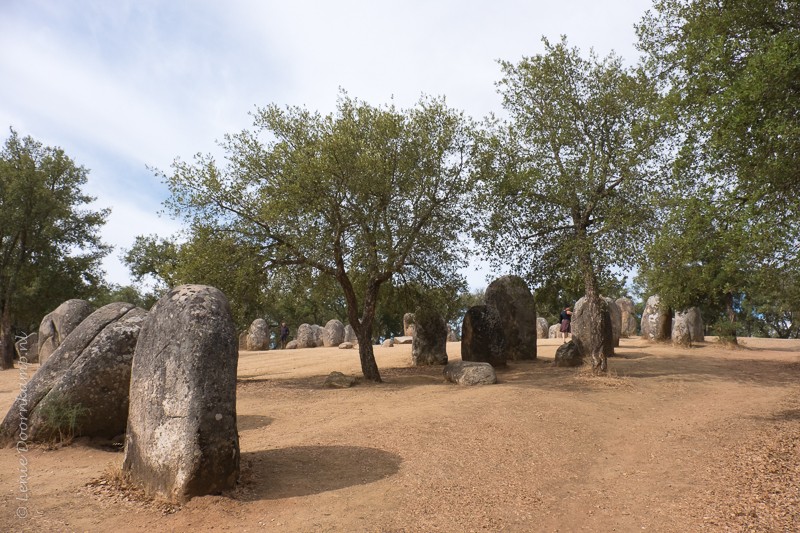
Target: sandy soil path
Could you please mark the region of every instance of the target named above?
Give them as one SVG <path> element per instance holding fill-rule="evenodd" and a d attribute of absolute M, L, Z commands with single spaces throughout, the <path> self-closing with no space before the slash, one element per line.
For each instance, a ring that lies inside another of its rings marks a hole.
<path fill-rule="evenodd" d="M 242 454 L 242 482 L 233 494 L 198 498 L 179 508 L 147 502 L 103 484 L 106 474 L 120 468 L 122 453 L 81 441 L 59 450 L 33 449 L 27 453 L 30 494 L 25 519 L 18 518 L 19 455 L 12 449 L 0 450 L 0 531 L 741 531 L 800 531 L 800 341 L 744 339 L 745 348 L 731 352 L 709 342 L 688 350 L 649 344 L 638 339 L 623 339 L 609 378 L 592 378 L 582 371 L 554 368 L 551 364 L 558 340 L 540 340 L 538 361 L 514 363 L 498 374 L 500 384 L 466 389 L 443 382 L 440 368 L 410 369 L 410 345 L 375 349 L 385 384 L 362 383 L 348 390 L 326 390 L 320 384 L 331 370 L 360 374 L 355 350 L 323 349 L 242 353 L 239 366 L 238 417 Z M 18 391 L 18 371 L 0 372 L 0 411 L 6 412 Z M 459 359 L 459 343 L 448 344 L 451 359 Z"/>

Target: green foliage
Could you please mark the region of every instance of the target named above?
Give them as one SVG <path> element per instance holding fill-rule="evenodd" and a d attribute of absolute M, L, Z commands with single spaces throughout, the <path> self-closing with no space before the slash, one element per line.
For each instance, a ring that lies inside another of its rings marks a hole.
<path fill-rule="evenodd" d="M 153 292 L 142 292 L 138 287 L 131 285 L 122 286 L 113 284 L 99 286 L 96 293 L 89 300 L 95 308 L 99 308 L 108 304 L 115 302 L 123 302 L 130 303 L 138 307 L 148 310 L 153 306 L 158 299 L 158 295 Z"/>
<path fill-rule="evenodd" d="M 67 299 L 92 296 L 101 282 L 100 262 L 110 249 L 101 243 L 98 234 L 108 215 L 108 210 L 93 211 L 85 207 L 94 199 L 82 193 L 81 189 L 86 183 L 88 170 L 76 165 L 60 148 L 46 147 L 29 137 L 22 138 L 12 129 L 0 152 L 0 353 L 3 368 L 10 368 L 13 349 L 13 331 L 15 327 L 29 331 L 37 325 L 42 316 Z"/>
<path fill-rule="evenodd" d="M 478 204 L 486 207 L 486 214 L 474 234 L 495 267 L 513 265 L 514 272 L 532 281 L 533 286 L 570 285 L 578 276 L 586 292 L 598 290 L 598 277 L 611 278 L 613 269 L 635 266 L 648 229 L 656 220 L 653 204 L 663 187 L 655 175 L 660 131 L 652 113 L 658 98 L 654 85 L 642 72 L 625 69 L 618 57 L 612 55 L 601 60 L 592 54 L 587 60 L 564 40 L 554 45 L 545 40 L 546 53 L 523 59 L 518 63 L 501 62 L 504 77 L 499 84 L 504 106 L 510 116 L 510 123 L 490 122 L 479 140 L 476 167 L 481 186 Z"/>
<path fill-rule="evenodd" d="M 466 220 L 463 198 L 470 187 L 468 163 L 470 128 L 463 115 L 447 108 L 443 100 L 424 99 L 413 109 L 398 111 L 394 106 L 374 107 L 342 95 L 335 114 L 324 116 L 299 108 L 281 109 L 273 105 L 254 113 L 254 130 L 227 136 L 223 145 L 227 155 L 227 165 L 221 168 L 212 157 L 199 155 L 193 163 L 176 162 L 171 175 L 164 175 L 172 194 L 167 206 L 190 223 L 192 233 L 203 227 L 211 236 L 230 235 L 232 244 L 247 251 L 242 261 L 272 277 L 318 275 L 339 285 L 349 321 L 359 338 L 368 339 L 373 330 L 381 286 L 392 281 L 398 285 L 414 283 L 427 288 L 442 288 L 459 278 L 458 270 L 464 263 L 464 246 L 458 242 Z M 368 378 L 380 380 L 370 343 L 360 342 L 362 368 Z M 224 273 L 236 276 L 229 266 Z"/>
<path fill-rule="evenodd" d="M 42 420 L 42 426 L 44 430 L 43 439 L 60 444 L 69 443 L 79 430 L 81 421 L 90 414 L 90 410 L 80 404 L 74 404 L 68 401 L 61 395 L 53 394 L 38 406 L 38 413 Z"/>

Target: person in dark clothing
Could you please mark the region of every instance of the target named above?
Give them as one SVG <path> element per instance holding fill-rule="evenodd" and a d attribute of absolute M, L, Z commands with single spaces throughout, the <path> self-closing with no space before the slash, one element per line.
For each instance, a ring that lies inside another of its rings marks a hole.
<path fill-rule="evenodd" d="M 289 333 L 289 329 L 286 323 L 282 321 L 280 331 L 280 348 L 285 349 L 288 339 Z"/>
<path fill-rule="evenodd" d="M 571 331 L 571 316 L 572 314 L 571 307 L 567 306 L 560 314 L 560 318 L 561 324 L 560 331 L 562 334 L 565 343 Z"/>

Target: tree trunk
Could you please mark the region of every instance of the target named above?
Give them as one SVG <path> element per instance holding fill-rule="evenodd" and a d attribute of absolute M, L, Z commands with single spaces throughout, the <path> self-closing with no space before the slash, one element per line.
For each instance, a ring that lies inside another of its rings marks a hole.
<path fill-rule="evenodd" d="M 382 382 L 378 367 L 375 359 L 371 336 L 371 331 L 367 332 L 363 335 L 356 331 L 356 335 L 359 341 L 359 356 L 363 375 L 367 379 L 378 383 Z"/>
<path fill-rule="evenodd" d="M 11 317 L 9 308 L 5 307 L 0 317 L 0 370 L 13 369 L 14 347 L 14 335 L 12 329 Z"/>
<path fill-rule="evenodd" d="M 372 343 L 372 328 L 375 312 L 375 303 L 380 285 L 372 283 L 367 287 L 364 310 L 360 318 L 355 292 L 346 274 L 341 273 L 337 279 L 342 287 L 347 305 L 348 319 L 355 333 L 359 343 L 359 356 L 363 375 L 367 379 L 378 383 L 382 382 L 375 358 Z"/>
<path fill-rule="evenodd" d="M 725 294 L 725 312 L 728 319 L 728 323 L 720 332 L 720 339 L 725 343 L 734 345 L 738 345 L 738 341 L 736 331 L 736 313 L 734 307 L 734 298 L 733 293 L 729 292 Z"/>

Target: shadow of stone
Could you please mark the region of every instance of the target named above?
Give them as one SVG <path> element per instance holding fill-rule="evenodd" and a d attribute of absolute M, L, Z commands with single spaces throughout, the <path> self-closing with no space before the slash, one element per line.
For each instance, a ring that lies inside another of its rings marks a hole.
<path fill-rule="evenodd" d="M 273 418 L 259 415 L 240 415 L 237 416 L 237 429 L 241 431 L 253 430 L 267 426 L 273 422 Z"/>
<path fill-rule="evenodd" d="M 270 500 L 311 495 L 379 481 L 397 473 L 402 462 L 401 456 L 380 449 L 352 446 L 300 446 L 243 453 L 241 457 L 241 468 L 240 485 L 236 492 L 236 498 L 247 501 Z"/>
<path fill-rule="evenodd" d="M 800 409 L 785 409 L 787 410 L 780 411 L 764 417 L 759 417 L 760 419 L 772 422 L 789 422 L 800 421 Z"/>

